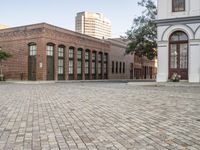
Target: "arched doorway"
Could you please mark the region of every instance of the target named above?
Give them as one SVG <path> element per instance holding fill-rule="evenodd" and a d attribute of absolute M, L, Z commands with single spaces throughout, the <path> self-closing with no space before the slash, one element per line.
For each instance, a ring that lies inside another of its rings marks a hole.
<path fill-rule="evenodd" d="M 177 73 L 177 74 L 181 75 L 181 79 L 184 80 L 188 80 L 188 37 L 185 32 L 179 31 L 173 32 L 169 39 L 169 77 L 170 79 L 173 74 L 173 73 Z"/>
<path fill-rule="evenodd" d="M 54 80 L 54 48 L 56 46 L 52 43 L 48 43 L 47 46 L 46 50 L 47 60 L 47 80 Z"/>
<path fill-rule="evenodd" d="M 36 65 L 37 67 L 36 62 L 37 48 L 37 47 L 36 43 L 31 43 L 27 46 L 29 46 L 29 50 L 28 55 L 29 53 L 28 58 L 28 80 L 32 80 L 35 81 L 36 79 L 36 68 L 37 70 Z M 21 78 L 23 78 L 22 76 Z"/>

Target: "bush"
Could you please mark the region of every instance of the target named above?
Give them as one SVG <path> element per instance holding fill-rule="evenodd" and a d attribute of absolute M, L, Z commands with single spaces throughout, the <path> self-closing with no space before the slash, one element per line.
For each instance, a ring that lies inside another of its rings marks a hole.
<path fill-rule="evenodd" d="M 176 74 L 178 73 L 173 73 L 173 75 L 171 77 L 171 81 L 174 82 L 179 82 L 181 78 L 181 75 Z"/>

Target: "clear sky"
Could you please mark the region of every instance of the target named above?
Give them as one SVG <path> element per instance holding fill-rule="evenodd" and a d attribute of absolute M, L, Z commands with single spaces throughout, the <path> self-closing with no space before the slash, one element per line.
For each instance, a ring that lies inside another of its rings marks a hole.
<path fill-rule="evenodd" d="M 49 23 L 54 25 L 72 30 L 75 30 L 75 17 L 77 12 L 85 11 L 94 12 L 98 12 L 103 13 L 106 17 L 110 19 L 112 24 L 112 31 L 113 37 L 119 37 L 120 35 L 124 35 L 124 32 L 131 27 L 132 22 L 133 18 L 140 15 L 142 11 L 141 7 L 138 7 L 137 2 L 141 0 L 1 0 L 0 7 L 1 12 L 0 13 L 0 24 L 4 24 L 12 27 L 17 26 L 25 25 L 44 22 Z"/>

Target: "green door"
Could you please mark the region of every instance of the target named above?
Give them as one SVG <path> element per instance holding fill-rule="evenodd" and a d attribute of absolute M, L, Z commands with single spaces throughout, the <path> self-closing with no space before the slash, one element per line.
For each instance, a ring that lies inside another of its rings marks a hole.
<path fill-rule="evenodd" d="M 47 45 L 47 80 L 54 80 L 54 45 Z"/>
<path fill-rule="evenodd" d="M 51 56 L 47 56 L 47 80 L 54 80 L 54 58 Z"/>
<path fill-rule="evenodd" d="M 29 49 L 28 64 L 28 80 L 34 80 L 32 81 L 36 80 L 36 61 L 37 49 L 37 45 L 34 43 L 30 43 L 29 45 Z M 21 78 L 23 78 L 23 75 L 21 75 Z"/>
<path fill-rule="evenodd" d="M 36 56 L 29 56 L 28 61 L 28 80 L 30 80 L 35 81 L 36 79 Z"/>

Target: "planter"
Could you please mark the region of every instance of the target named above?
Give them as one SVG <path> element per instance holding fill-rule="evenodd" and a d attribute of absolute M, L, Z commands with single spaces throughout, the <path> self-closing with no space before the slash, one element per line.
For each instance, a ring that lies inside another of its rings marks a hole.
<path fill-rule="evenodd" d="M 173 73 L 172 77 L 171 75 L 171 81 L 174 82 L 179 82 L 181 78 L 181 76 L 176 73 Z"/>

